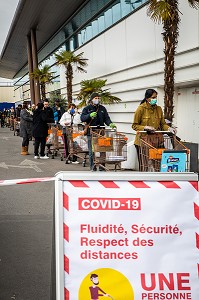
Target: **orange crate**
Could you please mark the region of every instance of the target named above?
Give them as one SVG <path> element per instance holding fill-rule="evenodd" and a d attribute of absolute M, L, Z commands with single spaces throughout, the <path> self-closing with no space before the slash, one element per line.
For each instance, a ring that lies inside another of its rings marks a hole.
<path fill-rule="evenodd" d="M 72 138 L 74 139 L 79 136 L 80 136 L 80 133 L 74 132 L 72 134 Z"/>
<path fill-rule="evenodd" d="M 57 130 L 57 136 L 62 136 L 62 130 Z"/>
<path fill-rule="evenodd" d="M 103 138 L 98 138 L 98 145 L 101 146 L 111 146 L 111 138 L 107 138 L 109 137 L 105 138 L 101 137 Z"/>
<path fill-rule="evenodd" d="M 149 159 L 154 159 L 161 160 L 162 156 L 162 152 L 166 149 L 149 149 Z"/>
<path fill-rule="evenodd" d="M 49 136 L 52 132 L 52 129 L 48 129 L 48 134 Z"/>

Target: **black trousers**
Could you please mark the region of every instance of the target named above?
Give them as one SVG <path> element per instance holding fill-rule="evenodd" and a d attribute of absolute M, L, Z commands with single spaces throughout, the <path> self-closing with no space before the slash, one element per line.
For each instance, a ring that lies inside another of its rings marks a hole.
<path fill-rule="evenodd" d="M 46 141 L 46 137 L 35 137 L 34 148 L 34 152 L 35 156 L 38 156 L 39 154 L 39 145 L 40 147 L 40 156 L 45 156 L 45 149 Z"/>

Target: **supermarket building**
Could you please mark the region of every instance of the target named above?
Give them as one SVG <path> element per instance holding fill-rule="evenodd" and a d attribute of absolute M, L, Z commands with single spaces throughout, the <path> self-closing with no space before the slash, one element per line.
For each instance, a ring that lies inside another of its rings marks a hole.
<path fill-rule="evenodd" d="M 124 132 L 132 139 L 134 134 L 131 126 L 135 110 L 143 98 L 146 88 L 155 88 L 158 92 L 158 102 L 163 108 L 164 60 L 162 30 L 162 25 L 155 24 L 146 14 L 148 0 L 142 0 L 74 0 L 20 0 L 1 54 L 0 73 L 2 77 L 13 79 L 15 92 L 21 94 L 24 100 L 37 100 L 39 96 L 38 91 L 39 86 L 29 79 L 29 74 L 38 64 L 43 65 L 48 64 L 56 75 L 53 85 L 48 85 L 47 98 L 51 91 L 60 91 L 61 95 L 66 96 L 66 83 L 64 69 L 55 65 L 54 54 L 64 49 L 73 51 L 77 53 L 84 52 L 84 58 L 88 59 L 87 73 L 81 73 L 75 72 L 73 84 L 74 102 L 78 101 L 75 97 L 79 90 L 81 81 L 94 78 L 107 79 L 107 86 L 112 94 L 122 99 L 121 103 L 107 106 L 112 120 L 116 124 L 119 131 Z M 178 128 L 178 134 L 182 139 L 190 142 L 199 143 L 199 11 L 190 7 L 187 0 L 180 0 L 179 5 L 181 22 L 179 29 L 179 39 L 175 61 L 175 74 L 174 123 Z"/>

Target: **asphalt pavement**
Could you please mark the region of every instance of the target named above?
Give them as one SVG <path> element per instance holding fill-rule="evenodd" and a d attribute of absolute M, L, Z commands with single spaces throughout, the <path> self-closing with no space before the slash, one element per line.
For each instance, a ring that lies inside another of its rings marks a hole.
<path fill-rule="evenodd" d="M 4 186 L 0 186 L 0 300 L 50 300 L 51 278 L 52 237 L 53 219 L 54 185 L 53 181 L 28 184 Z M 33 143 L 31 140 L 29 149 L 30 155 L 24 156 L 20 155 L 22 138 L 13 135 L 13 131 L 8 128 L 0 128 L 0 180 L 52 177 L 59 171 L 89 171 L 88 162 L 84 168 L 81 160 L 79 165 L 67 164 L 61 160 L 59 154 L 55 159 L 41 160 L 35 160 L 33 153 Z"/>

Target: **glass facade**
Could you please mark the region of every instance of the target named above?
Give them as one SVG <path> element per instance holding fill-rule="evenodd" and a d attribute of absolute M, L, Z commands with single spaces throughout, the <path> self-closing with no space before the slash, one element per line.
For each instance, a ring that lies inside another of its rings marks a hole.
<path fill-rule="evenodd" d="M 76 15 L 72 17 L 54 37 L 39 51 L 38 56 L 38 60 L 40 65 L 44 65 L 46 64 L 52 66 L 52 71 L 56 72 L 57 76 L 56 81 L 58 81 L 59 75 L 59 67 L 55 66 L 55 61 L 54 54 L 58 52 L 63 49 L 73 51 L 80 47 L 124 18 L 128 15 L 134 12 L 139 7 L 147 2 L 147 0 L 118 0 L 114 1 L 106 0 L 89 0 L 85 5 Z M 28 81 L 28 65 L 22 70 L 19 71 L 14 81 L 15 89 L 18 89 L 20 86 L 27 85 Z"/>

